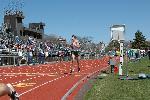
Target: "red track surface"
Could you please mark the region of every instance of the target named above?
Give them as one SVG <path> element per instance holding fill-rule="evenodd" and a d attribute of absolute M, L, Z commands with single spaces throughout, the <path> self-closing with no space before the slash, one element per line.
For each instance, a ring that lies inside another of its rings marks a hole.
<path fill-rule="evenodd" d="M 16 90 L 20 95 L 20 100 L 60 100 L 70 88 L 72 88 L 74 84 L 75 84 L 84 77 L 92 73 L 102 69 L 106 68 L 107 66 L 108 57 L 106 57 L 100 60 L 84 60 L 80 61 L 81 72 L 73 72 L 73 74 L 65 74 L 63 73 L 68 73 L 71 66 L 71 62 L 65 62 L 52 64 L 40 65 L 30 66 L 10 67 L 4 68 L 0 68 L 0 83 L 10 83 L 14 86 Z M 0 100 L 9 100 L 8 96 L 4 96 L 0 98 Z M 72 96 L 68 98 L 70 99 L 74 97 Z M 74 66 L 77 67 L 77 65 Z"/>

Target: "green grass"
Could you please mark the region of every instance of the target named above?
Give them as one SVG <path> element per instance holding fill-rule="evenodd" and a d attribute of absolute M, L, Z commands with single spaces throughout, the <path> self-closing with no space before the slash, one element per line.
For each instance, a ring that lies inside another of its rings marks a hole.
<path fill-rule="evenodd" d="M 84 96 L 84 100 L 150 100 L 150 79 L 136 80 L 120 80 L 118 79 L 118 75 L 109 74 L 103 79 L 97 79 L 97 80 L 93 85 L 92 89 Z M 150 74 L 150 67 L 147 66 L 150 66 L 150 61 L 146 58 L 144 58 L 139 61 L 130 63 L 128 63 L 129 75 L 129 76 L 136 77 L 139 73 L 143 73 Z M 124 65 L 124 71 L 122 72 L 126 72 L 126 68 Z"/>

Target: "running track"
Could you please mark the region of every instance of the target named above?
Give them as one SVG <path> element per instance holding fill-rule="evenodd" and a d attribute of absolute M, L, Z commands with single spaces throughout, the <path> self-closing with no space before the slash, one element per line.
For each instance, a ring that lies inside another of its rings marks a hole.
<path fill-rule="evenodd" d="M 4 68 L 0 68 L 0 83 L 10 83 L 14 86 L 16 90 L 19 94 L 20 96 L 20 100 L 61 100 L 61 99 L 74 85 L 75 84 L 88 75 L 90 75 L 108 67 L 107 66 L 108 57 L 104 57 L 103 59 L 91 60 L 84 60 L 80 61 L 81 72 L 76 72 L 78 71 L 73 72 L 73 74 L 65 74 L 63 73 L 68 73 L 71 66 L 71 62 L 66 62 L 42 65 L 28 66 L 10 67 Z M 9 100 L 8 96 L 4 96 L 0 98 L 0 100 Z M 67 99 L 71 99 L 74 97 L 72 96 Z M 75 63 L 75 67 L 77 68 L 77 66 Z"/>

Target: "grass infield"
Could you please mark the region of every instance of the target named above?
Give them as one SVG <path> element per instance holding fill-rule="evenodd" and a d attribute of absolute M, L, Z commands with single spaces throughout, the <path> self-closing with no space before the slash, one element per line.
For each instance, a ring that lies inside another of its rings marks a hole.
<path fill-rule="evenodd" d="M 92 89 L 87 92 L 84 97 L 84 100 L 150 100 L 150 79 L 132 80 L 120 80 L 118 75 L 110 74 L 109 74 L 102 79 L 100 78 L 97 78 L 96 82 L 93 85 Z M 129 77 L 138 77 L 138 74 L 141 73 L 150 74 L 150 60 L 147 60 L 149 59 L 145 57 L 138 61 L 134 62 L 129 62 L 128 64 L 124 63 L 124 65 L 128 65 L 128 71 Z M 126 74 L 126 66 L 124 66 L 123 69 L 123 73 Z M 97 76 L 100 77 L 102 76 Z"/>

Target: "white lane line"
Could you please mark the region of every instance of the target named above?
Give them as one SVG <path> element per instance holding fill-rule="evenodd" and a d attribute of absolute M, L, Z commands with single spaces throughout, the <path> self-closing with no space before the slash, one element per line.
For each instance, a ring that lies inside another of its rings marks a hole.
<path fill-rule="evenodd" d="M 23 75 L 34 74 L 32 75 L 36 74 L 34 75 L 40 75 L 41 74 L 43 76 L 47 75 L 52 74 L 56 75 L 57 73 L 58 72 L 54 73 L 3 73 L 4 75 L 7 74 L 19 75 Z M 39 78 L 42 76 L 36 76 L 36 77 L 32 77 L 27 79 L 22 80 L 22 81 L 12 83 L 10 84 L 15 84 L 27 81 L 34 79 L 36 79 L 38 77 Z M 16 75 L 15 77 L 17 77 Z M 2 79 L 1 78 L 1 80 L 2 80 Z"/>
<path fill-rule="evenodd" d="M 66 76 L 68 75 L 63 75 L 65 76 L 62 76 L 58 78 L 48 81 L 42 84 L 35 87 L 24 92 L 19 95 L 20 96 L 21 96 L 36 89 L 45 85 L 52 82 L 57 80 L 61 78 L 62 77 Z"/>

